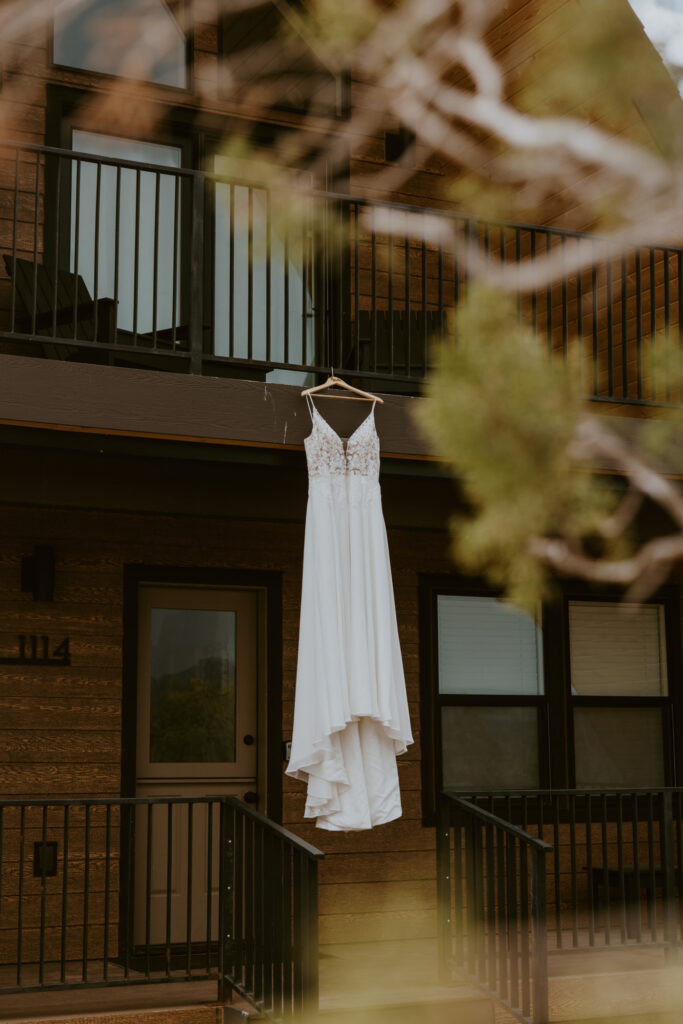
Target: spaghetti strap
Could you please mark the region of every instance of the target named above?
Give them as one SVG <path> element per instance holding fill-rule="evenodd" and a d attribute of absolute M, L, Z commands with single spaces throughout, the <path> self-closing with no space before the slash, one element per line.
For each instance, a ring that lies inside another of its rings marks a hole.
<path fill-rule="evenodd" d="M 312 423 L 314 422 L 314 414 L 316 410 L 311 396 L 307 393 L 306 399 L 310 414 Z"/>

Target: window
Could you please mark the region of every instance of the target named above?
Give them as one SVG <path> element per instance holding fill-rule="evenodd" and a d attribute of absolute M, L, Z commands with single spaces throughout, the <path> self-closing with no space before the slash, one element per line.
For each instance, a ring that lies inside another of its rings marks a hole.
<path fill-rule="evenodd" d="M 325 117 L 346 117 L 348 105 L 348 83 L 345 75 L 325 66 L 307 41 L 305 23 L 294 0 L 283 0 L 277 3 L 265 3 L 250 7 L 243 5 L 232 11 L 226 11 L 221 22 L 220 38 L 221 62 L 223 73 L 222 89 L 225 96 L 254 104 Z"/>
<path fill-rule="evenodd" d="M 543 633 L 531 616 L 490 595 L 438 594 L 436 598 L 436 637 L 442 786 L 453 789 L 505 789 L 536 788 L 540 785 L 539 717 L 544 705 Z"/>
<path fill-rule="evenodd" d="M 683 744 L 683 716 L 681 712 L 680 614 L 678 592 L 671 590 L 644 604 L 626 605 L 611 595 L 599 596 L 568 587 L 560 600 L 542 610 L 542 625 L 483 588 L 455 589 L 452 579 L 424 577 L 421 584 L 421 636 L 423 787 L 425 820 L 430 820 L 440 788 L 465 791 L 520 790 L 542 788 L 607 789 L 619 787 L 654 787 L 676 783 L 675 749 Z"/>
<path fill-rule="evenodd" d="M 57 4 L 54 16 L 53 33 L 53 63 L 66 67 L 147 81 L 183 89 L 188 88 L 188 48 L 186 36 L 171 7 L 162 0 L 83 0 L 74 4 L 72 0 Z M 183 10 L 176 2 L 175 9 Z"/>
<path fill-rule="evenodd" d="M 651 788 L 665 784 L 664 726 L 669 704 L 665 628 L 665 608 L 663 604 L 625 605 L 609 601 L 598 602 L 570 600 L 568 606 L 569 661 L 575 754 L 575 776 L 577 788 L 629 786 Z"/>

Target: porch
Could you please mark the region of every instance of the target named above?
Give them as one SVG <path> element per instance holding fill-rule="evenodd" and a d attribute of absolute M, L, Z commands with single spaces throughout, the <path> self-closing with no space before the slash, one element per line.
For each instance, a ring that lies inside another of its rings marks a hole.
<path fill-rule="evenodd" d="M 430 363 L 428 340 L 435 332 L 457 342 L 452 316 L 467 286 L 463 247 L 477 246 L 480 259 L 521 268 L 549 254 L 567 268 L 554 283 L 516 294 L 518 311 L 532 326 L 549 352 L 567 361 L 572 338 L 578 339 L 585 397 L 622 406 L 678 405 L 682 396 L 672 373 L 680 342 L 679 309 L 683 287 L 683 249 L 641 247 L 616 261 L 603 260 L 598 236 L 534 225 L 489 223 L 437 206 L 416 207 L 317 191 L 279 191 L 230 175 L 217 157 L 212 172 L 136 162 L 97 152 L 95 137 L 81 140 L 88 152 L 21 144 L 2 146 L 0 184 L 4 199 L 0 221 L 0 347 L 13 354 L 299 384 L 333 367 L 385 393 L 416 394 Z"/>
<path fill-rule="evenodd" d="M 683 937 L 683 788 L 645 791 L 501 793 L 465 798 L 451 794 L 441 798 L 436 851 L 437 937 L 318 945 L 317 867 L 321 852 L 232 797 L 26 801 L 0 804 L 2 826 L 0 918 L 0 1019 L 155 1010 L 193 1009 L 197 1023 L 223 1019 L 223 1007 L 275 1020 L 318 1018 L 336 1024 L 360 1020 L 491 1021 L 494 1001 L 521 1021 L 575 1020 L 649 1011 L 674 1012 L 683 1005 L 683 974 L 676 955 Z"/>

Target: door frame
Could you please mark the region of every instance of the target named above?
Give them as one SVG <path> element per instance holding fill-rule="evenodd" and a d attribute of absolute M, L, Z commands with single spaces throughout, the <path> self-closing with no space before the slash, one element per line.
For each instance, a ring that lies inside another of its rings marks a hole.
<path fill-rule="evenodd" d="M 137 687 L 138 653 L 138 584 L 196 586 L 255 589 L 261 592 L 263 599 L 259 617 L 263 627 L 265 662 L 263 699 L 265 706 L 259 717 L 265 732 L 261 747 L 264 756 L 259 766 L 259 784 L 265 787 L 265 813 L 277 823 L 281 823 L 282 809 L 283 748 L 282 743 L 282 573 L 275 571 L 126 564 L 123 571 L 123 627 L 121 765 L 121 797 L 134 797 L 136 791 Z M 119 956 L 123 959 L 127 951 L 132 954 L 134 837 L 128 833 L 128 815 L 121 815 L 120 849 L 129 851 L 129 856 L 121 859 L 119 902 Z"/>

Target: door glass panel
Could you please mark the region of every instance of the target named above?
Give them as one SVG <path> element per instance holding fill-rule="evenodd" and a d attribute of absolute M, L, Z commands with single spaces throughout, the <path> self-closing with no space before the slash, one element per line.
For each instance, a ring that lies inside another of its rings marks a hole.
<path fill-rule="evenodd" d="M 660 787 L 665 784 L 661 710 L 657 708 L 604 708 L 581 707 L 574 709 L 576 788 Z"/>
<path fill-rule="evenodd" d="M 164 0 L 76 0 L 67 0 L 56 5 L 54 19 L 53 50 L 54 62 L 63 66 L 149 81 L 182 88 L 187 88 L 186 41 L 184 33 Z"/>
<path fill-rule="evenodd" d="M 667 694 L 666 650 L 665 645 L 664 606 L 655 604 L 624 604 L 616 602 L 569 601 L 570 659 L 572 693 L 582 696 L 662 696 Z"/>
<path fill-rule="evenodd" d="M 518 695 L 536 695 L 543 692 L 542 632 L 529 614 L 493 597 L 479 596 L 438 595 L 438 649 L 440 693 Z"/>
<path fill-rule="evenodd" d="M 538 788 L 539 782 L 537 709 L 533 707 L 457 707 L 447 706 L 442 708 L 442 750 L 443 784 L 445 789 L 475 790 L 519 789 Z"/>
<path fill-rule="evenodd" d="M 148 171 L 102 165 L 98 189 L 97 163 L 73 160 L 71 180 L 70 269 L 82 277 L 92 298 L 117 298 L 116 319 L 118 330 L 144 333 L 177 325 L 180 289 L 180 195 L 180 181 L 175 174 Z M 74 130 L 71 138 L 74 152 L 176 168 L 181 166 L 181 148 Z"/>
<path fill-rule="evenodd" d="M 233 611 L 151 608 L 150 666 L 151 697 L 150 706 L 150 762 L 222 763 L 235 761 L 235 717 L 236 695 L 235 679 L 236 615 Z"/>
<path fill-rule="evenodd" d="M 277 209 L 277 198 L 262 188 L 218 182 L 215 186 L 215 286 L 214 291 L 215 355 L 292 364 L 315 364 L 315 301 L 316 273 L 312 234 L 305 217 L 293 226 L 287 223 L 282 205 Z M 258 178 L 258 172 L 225 157 L 215 157 L 215 173 L 223 177 Z M 309 383 L 309 376 L 304 372 L 278 369 L 268 372 L 267 379 L 276 382 L 295 384 Z M 301 188 L 311 182 L 300 181 Z"/>

